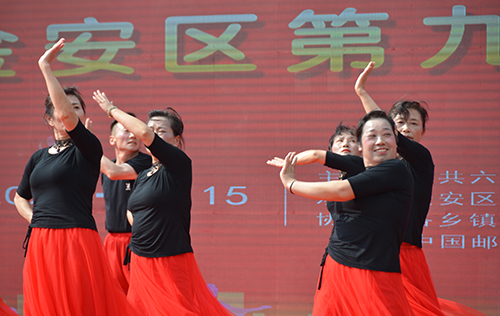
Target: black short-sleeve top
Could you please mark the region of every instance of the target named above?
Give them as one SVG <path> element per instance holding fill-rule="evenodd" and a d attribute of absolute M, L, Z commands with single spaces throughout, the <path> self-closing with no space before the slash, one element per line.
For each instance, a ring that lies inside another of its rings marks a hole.
<path fill-rule="evenodd" d="M 49 148 L 43 148 L 33 154 L 27 164 L 21 181 L 18 187 L 17 192 L 20 196 L 28 200 L 33 199 L 33 216 L 30 226 L 44 228 L 88 228 L 97 230 L 95 221 L 92 215 L 93 196 L 100 173 L 100 160 L 103 153 L 100 141 L 79 121 L 76 128 L 67 132 L 75 144 L 53 155 L 48 152 Z"/>
<path fill-rule="evenodd" d="M 128 208 L 133 214 L 132 236 L 130 246 L 131 251 L 138 255 L 145 257 L 163 257 L 192 252 L 190 233 L 191 205 L 192 168 L 191 159 L 181 150 L 164 141 L 156 134 L 154 140 L 148 148 L 151 152 L 162 164 L 158 171 L 151 174 L 149 169 L 142 171 L 137 177 L 133 191 L 129 199 Z"/>
<path fill-rule="evenodd" d="M 369 168 L 363 172 L 347 178 L 356 197 L 352 201 L 342 202 L 335 220 L 335 225 L 328 248 L 328 254 L 339 263 L 356 268 L 389 272 L 400 272 L 399 255 L 399 250 L 408 221 L 412 201 L 413 181 L 410 173 L 404 164 L 397 159 L 392 159 Z"/>

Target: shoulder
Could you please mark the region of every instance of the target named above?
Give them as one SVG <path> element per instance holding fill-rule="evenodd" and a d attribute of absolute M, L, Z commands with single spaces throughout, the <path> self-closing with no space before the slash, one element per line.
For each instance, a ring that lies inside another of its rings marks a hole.
<path fill-rule="evenodd" d="M 46 155 L 48 155 L 48 149 L 51 147 L 45 147 L 47 148 L 42 148 L 34 152 L 30 158 L 30 161 L 35 162 L 35 163 L 41 159 Z"/>
<path fill-rule="evenodd" d="M 151 156 L 147 154 L 140 152 L 137 154 L 139 155 L 134 158 L 134 159 L 143 161 L 147 161 L 151 162 Z"/>
<path fill-rule="evenodd" d="M 418 142 L 409 139 L 400 133 L 398 133 L 398 152 L 406 156 L 408 155 L 412 157 L 404 157 L 405 159 L 410 160 L 410 158 L 417 158 L 420 160 L 429 161 L 427 162 L 433 163 L 431 153 L 425 146 Z"/>
<path fill-rule="evenodd" d="M 393 170 L 394 173 L 401 173 L 399 172 L 405 173 L 409 173 L 408 169 L 403 162 L 399 159 L 391 159 L 386 161 L 385 161 L 374 167 L 375 168 L 379 167 L 378 168 L 386 170 Z"/>

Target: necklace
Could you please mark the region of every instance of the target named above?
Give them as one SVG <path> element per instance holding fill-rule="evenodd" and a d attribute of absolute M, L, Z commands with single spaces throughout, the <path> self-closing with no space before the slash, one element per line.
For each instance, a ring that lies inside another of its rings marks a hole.
<path fill-rule="evenodd" d="M 61 140 L 55 140 L 55 142 L 52 146 L 52 147 L 58 154 L 61 150 L 71 146 L 74 144 L 71 138 L 67 139 Z"/>
<path fill-rule="evenodd" d="M 162 163 L 158 161 L 156 161 L 152 166 L 150 170 L 147 174 L 147 176 L 151 176 L 157 172 L 162 166 Z"/>

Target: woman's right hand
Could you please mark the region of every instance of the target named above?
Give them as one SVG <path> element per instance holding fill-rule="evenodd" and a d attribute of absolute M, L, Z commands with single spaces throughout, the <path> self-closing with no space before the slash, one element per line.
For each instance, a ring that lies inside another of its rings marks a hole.
<path fill-rule="evenodd" d="M 98 90 L 93 92 L 93 99 L 98 103 L 102 110 L 108 114 L 111 107 L 113 107 L 113 103 L 109 101 L 109 100 L 105 94 L 105 93 Z"/>

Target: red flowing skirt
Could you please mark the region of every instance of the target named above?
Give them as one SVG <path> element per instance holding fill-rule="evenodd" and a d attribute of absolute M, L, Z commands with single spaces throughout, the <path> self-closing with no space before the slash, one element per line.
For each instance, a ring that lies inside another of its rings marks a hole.
<path fill-rule="evenodd" d="M 108 260 L 113 276 L 117 279 L 121 286 L 125 294 L 127 294 L 129 286 L 130 272 L 129 266 L 123 265 L 124 260 L 127 246 L 130 242 L 131 238 L 131 233 L 108 233 L 105 238 L 103 245 L 104 245 L 104 250 Z"/>
<path fill-rule="evenodd" d="M 451 301 L 443 299 L 437 297 L 425 256 L 422 249 L 413 245 L 406 243 L 402 243 L 400 251 L 400 259 L 403 283 L 407 298 L 416 316 L 438 315 L 439 316 L 486 316 L 486 315 L 467 306 Z"/>
<path fill-rule="evenodd" d="M 209 289 L 202 276 L 193 253 L 189 253 L 173 256 L 153 258 L 142 257 L 131 253 L 131 272 L 128 299 L 143 316 L 193 316 L 197 315 L 208 316 L 235 316 L 224 307 L 220 303 Z"/>
<path fill-rule="evenodd" d="M 0 298 L 0 316 L 19 316 L 19 314 L 17 313 L 10 307 L 4 302 L 2 298 Z"/>
<path fill-rule="evenodd" d="M 401 267 L 403 284 L 408 301 L 416 316 L 445 316 L 441 310 L 430 273 L 423 250 L 420 248 L 407 243 L 402 243 L 400 250 L 400 263 Z"/>
<path fill-rule="evenodd" d="M 375 271 L 371 270 L 353 268 L 338 263 L 328 255 L 323 270 L 321 288 L 317 290 L 314 299 L 313 316 L 358 316 L 379 316 L 396 315 L 400 316 L 409 315 L 414 315 L 407 300 L 405 295 L 400 273 Z"/>
<path fill-rule="evenodd" d="M 451 301 L 440 298 L 438 298 L 441 308 L 444 313 L 444 315 L 449 316 L 486 316 L 488 315 L 482 313 L 467 306 Z"/>
<path fill-rule="evenodd" d="M 134 310 L 120 286 L 111 273 L 108 262 L 104 254 L 102 243 L 99 234 L 91 229 L 79 228 L 59 229 L 33 228 L 31 234 L 23 271 L 24 316 L 39 315 L 104 316 L 141 315 Z"/>

